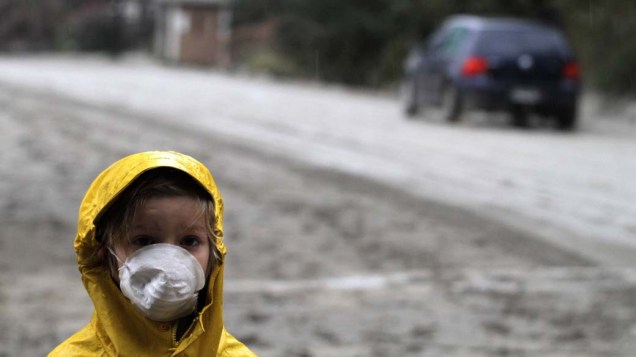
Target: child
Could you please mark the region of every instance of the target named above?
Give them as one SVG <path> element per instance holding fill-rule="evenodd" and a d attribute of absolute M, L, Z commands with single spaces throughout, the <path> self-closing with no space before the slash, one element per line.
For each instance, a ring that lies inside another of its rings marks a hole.
<path fill-rule="evenodd" d="M 222 294 L 225 247 L 223 240 L 223 205 L 220 193 L 209 171 L 199 162 L 188 156 L 174 152 L 145 152 L 126 157 L 116 162 L 100 174 L 89 188 L 80 206 L 78 230 L 74 245 L 84 285 L 94 303 L 95 310 L 90 323 L 52 351 L 49 356 L 256 356 L 251 351 L 227 332 L 224 327 L 222 311 Z"/>

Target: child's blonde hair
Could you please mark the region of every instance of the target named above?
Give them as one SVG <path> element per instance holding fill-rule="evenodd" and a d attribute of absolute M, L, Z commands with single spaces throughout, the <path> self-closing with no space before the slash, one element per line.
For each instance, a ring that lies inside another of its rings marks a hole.
<path fill-rule="evenodd" d="M 221 256 L 217 246 L 218 237 L 214 234 L 214 204 L 209 193 L 188 174 L 174 168 L 157 168 L 148 171 L 139 176 L 133 183 L 117 196 L 114 200 L 96 220 L 96 239 L 106 246 L 112 249 L 116 243 L 124 243 L 124 239 L 127 239 L 135 215 L 139 208 L 152 198 L 165 197 L 190 197 L 198 200 L 200 207 L 200 214 L 204 217 L 208 238 L 210 242 L 210 256 L 206 273 L 210 272 L 213 264 L 220 262 Z M 117 264 L 109 253 L 105 259 L 105 263 L 112 272 L 116 272 Z M 193 216 L 193 222 L 199 218 Z"/>

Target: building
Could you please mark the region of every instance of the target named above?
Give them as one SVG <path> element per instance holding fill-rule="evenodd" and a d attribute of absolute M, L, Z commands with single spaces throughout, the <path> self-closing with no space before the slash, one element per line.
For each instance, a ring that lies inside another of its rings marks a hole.
<path fill-rule="evenodd" d="M 155 14 L 155 27 L 154 50 L 156 56 L 169 62 L 223 67 L 229 65 L 230 61 L 231 19 L 231 0 L 162 0 L 158 2 Z"/>

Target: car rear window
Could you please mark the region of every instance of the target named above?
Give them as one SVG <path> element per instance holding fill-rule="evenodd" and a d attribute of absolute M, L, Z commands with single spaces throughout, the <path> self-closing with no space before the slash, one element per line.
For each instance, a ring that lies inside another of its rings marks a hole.
<path fill-rule="evenodd" d="M 482 55 L 509 56 L 516 56 L 525 53 L 531 53 L 565 57 L 568 51 L 568 47 L 562 36 L 555 32 L 549 31 L 524 31 L 520 30 L 514 31 L 510 31 L 488 30 L 483 32 L 480 36 L 477 42 L 477 52 Z"/>

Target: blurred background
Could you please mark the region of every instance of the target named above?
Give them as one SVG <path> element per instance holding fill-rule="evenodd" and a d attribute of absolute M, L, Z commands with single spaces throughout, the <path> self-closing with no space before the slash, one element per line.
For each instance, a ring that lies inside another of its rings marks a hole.
<path fill-rule="evenodd" d="M 394 1 L 384 0 L 362 1 L 243 0 L 223 1 L 152 1 L 148 0 L 88 1 L 54 0 L 22 1 L 2 0 L 1 5 L 0 50 L 7 52 L 37 52 L 46 51 L 101 52 L 116 56 L 128 51 L 152 53 L 164 59 L 188 63 L 207 64 L 297 78 L 307 78 L 364 87 L 381 88 L 395 84 L 401 77 L 402 65 L 408 49 L 415 42 L 424 40 L 447 16 L 454 14 L 506 15 L 534 19 L 562 26 L 568 34 L 581 60 L 587 84 L 614 94 L 633 94 L 636 86 L 632 70 L 636 54 L 633 42 L 624 40 L 636 31 L 633 18 L 635 5 L 628 0 L 589 0 L 585 1 L 551 0 L 504 1 L 500 0 L 470 1 Z M 184 27 L 187 21 L 189 36 L 180 53 L 168 48 L 175 30 L 171 27 Z M 197 44 L 197 37 L 206 37 L 208 46 Z M 213 27 L 208 23 L 221 22 Z"/>
<path fill-rule="evenodd" d="M 636 101 L 636 2 L 625 0 L 419 0 L 114 0 L 0 0 L 0 356 L 42 356 L 89 321 L 93 306 L 82 286 L 72 246 L 80 201 L 93 178 L 116 159 L 141 150 L 177 150 L 196 157 L 210 168 L 225 198 L 227 254 L 224 310 L 227 329 L 261 356 L 636 356 L 636 231 Z M 509 126 L 498 114 L 477 112 L 456 124 L 440 120 L 433 110 L 407 121 L 400 99 L 405 63 L 412 46 L 423 43 L 450 15 L 507 16 L 532 20 L 562 29 L 575 50 L 583 85 L 578 128 L 564 133 L 542 125 L 524 129 Z"/>

